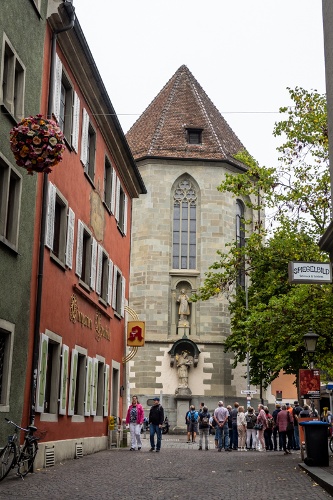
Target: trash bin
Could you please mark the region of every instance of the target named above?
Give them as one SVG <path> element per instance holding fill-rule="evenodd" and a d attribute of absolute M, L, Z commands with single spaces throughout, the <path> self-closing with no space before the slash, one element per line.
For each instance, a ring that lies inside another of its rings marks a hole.
<path fill-rule="evenodd" d="M 308 421 L 306 422 L 300 422 L 299 425 L 304 426 L 305 436 L 306 457 L 304 461 L 305 464 L 311 466 L 329 466 L 328 442 L 327 435 L 328 423 L 320 421 Z"/>

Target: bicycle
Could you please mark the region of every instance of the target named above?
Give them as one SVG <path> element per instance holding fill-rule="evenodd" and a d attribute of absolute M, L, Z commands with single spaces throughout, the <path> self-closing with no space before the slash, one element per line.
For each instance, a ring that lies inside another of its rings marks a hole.
<path fill-rule="evenodd" d="M 7 476 L 11 469 L 14 469 L 17 465 L 17 475 L 23 479 L 31 470 L 32 472 L 33 465 L 38 449 L 38 442 L 39 438 L 33 435 L 38 430 L 34 425 L 29 425 L 27 429 L 21 427 L 9 419 L 5 418 L 8 424 L 11 424 L 15 428 L 13 435 L 8 435 L 8 442 L 0 452 L 0 481 L 4 479 Z M 26 432 L 22 448 L 19 444 L 18 437 L 18 430 Z"/>
<path fill-rule="evenodd" d="M 333 434 L 330 438 L 329 443 L 329 447 L 331 452 L 333 453 Z"/>

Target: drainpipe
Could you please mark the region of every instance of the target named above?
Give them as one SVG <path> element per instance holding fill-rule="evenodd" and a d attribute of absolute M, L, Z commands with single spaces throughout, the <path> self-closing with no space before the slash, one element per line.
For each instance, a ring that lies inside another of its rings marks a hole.
<path fill-rule="evenodd" d="M 43 271 L 44 267 L 44 254 L 47 210 L 48 192 L 48 174 L 44 172 L 43 177 L 42 206 L 39 248 L 39 258 L 37 280 L 36 305 L 35 314 L 34 336 L 32 373 L 30 403 L 30 415 L 29 420 L 31 425 L 34 425 L 36 406 L 36 398 L 38 371 L 38 365 L 40 333 L 40 324 L 42 300 Z M 48 110 L 47 112 L 48 118 L 52 118 L 53 104 L 55 89 L 56 54 L 57 38 L 58 34 L 70 30 L 74 27 L 75 17 L 75 9 L 70 1 L 64 0 L 64 6 L 69 8 L 69 12 L 70 20 L 69 24 L 62 28 L 54 31 L 52 38 L 50 69 L 50 84 L 48 100 Z"/>

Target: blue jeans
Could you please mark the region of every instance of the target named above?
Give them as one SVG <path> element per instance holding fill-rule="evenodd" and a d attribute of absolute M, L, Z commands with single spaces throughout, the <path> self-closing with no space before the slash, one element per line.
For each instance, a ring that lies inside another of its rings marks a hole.
<path fill-rule="evenodd" d="M 229 448 L 229 432 L 228 423 L 227 423 L 222 427 L 218 426 L 217 429 L 218 448 L 221 449 L 223 448 L 223 442 L 224 444 L 224 448 L 227 449 Z"/>
<path fill-rule="evenodd" d="M 294 428 L 294 439 L 295 449 L 300 449 L 299 433 L 299 429 L 298 425 L 295 425 Z"/>
<path fill-rule="evenodd" d="M 159 426 L 158 424 L 154 424 L 150 423 L 150 442 L 151 448 L 155 449 L 155 432 L 157 436 L 157 438 L 156 449 L 159 450 L 161 449 L 161 442 L 162 430 Z"/>

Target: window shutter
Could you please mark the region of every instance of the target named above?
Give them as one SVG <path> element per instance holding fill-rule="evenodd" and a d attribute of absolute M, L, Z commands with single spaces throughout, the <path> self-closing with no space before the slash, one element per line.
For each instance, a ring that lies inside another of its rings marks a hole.
<path fill-rule="evenodd" d="M 92 386 L 92 369 L 93 367 L 92 362 L 92 358 L 87 356 L 86 373 L 85 394 L 84 414 L 85 416 L 89 416 L 90 415 L 91 403 L 91 398 L 92 392 L 91 394 Z"/>
<path fill-rule="evenodd" d="M 117 176 L 116 189 L 116 194 L 115 211 L 115 218 L 117 221 L 118 223 L 119 219 L 119 211 L 120 193 L 120 181 L 118 177 Z"/>
<path fill-rule="evenodd" d="M 92 377 L 91 402 L 91 415 L 96 415 L 97 409 L 97 403 L 98 383 L 98 366 L 99 364 L 98 359 L 94 358 L 93 361 Z"/>
<path fill-rule="evenodd" d="M 74 233 L 75 215 L 75 214 L 73 210 L 69 207 L 68 213 L 67 230 L 66 252 L 66 260 L 65 264 L 72 270 L 73 258 Z"/>
<path fill-rule="evenodd" d="M 111 259 L 109 259 L 108 266 L 108 279 L 107 298 L 107 304 L 110 305 L 111 305 L 112 297 L 112 286 L 113 268 L 113 263 Z"/>
<path fill-rule="evenodd" d="M 48 345 L 49 337 L 41 332 L 40 339 L 38 369 L 37 393 L 36 398 L 36 411 L 42 413 L 44 412 L 45 394 L 46 381 L 47 369 Z"/>
<path fill-rule="evenodd" d="M 56 64 L 55 75 L 54 90 L 54 94 L 53 111 L 57 121 L 59 121 L 60 113 L 60 105 L 61 93 L 62 71 L 62 63 L 57 53 L 56 56 Z"/>
<path fill-rule="evenodd" d="M 116 308 L 117 296 L 117 279 L 118 269 L 116 265 L 114 265 L 113 282 L 112 301 L 112 307 L 115 311 Z"/>
<path fill-rule="evenodd" d="M 102 271 L 103 257 L 103 249 L 101 245 L 98 245 L 97 256 L 97 267 L 96 286 L 96 292 L 99 296 L 101 293 Z"/>
<path fill-rule="evenodd" d="M 54 231 L 55 212 L 56 196 L 56 188 L 50 181 L 48 184 L 48 204 L 47 211 L 46 228 L 45 245 L 51 250 L 53 249 Z"/>
<path fill-rule="evenodd" d="M 111 200 L 111 207 L 110 207 L 112 215 L 113 214 L 115 214 L 115 205 L 116 193 L 116 189 L 117 177 L 115 169 L 113 167 L 112 174 L 112 181 Z"/>
<path fill-rule="evenodd" d="M 124 215 L 123 228 L 123 232 L 125 236 L 127 233 L 127 222 L 128 204 L 128 198 L 126 194 L 124 194 Z"/>
<path fill-rule="evenodd" d="M 76 263 L 76 273 L 80 278 L 82 274 L 82 269 L 83 249 L 83 242 L 84 230 L 84 226 L 81 220 L 78 220 L 78 231 L 77 242 Z"/>
<path fill-rule="evenodd" d="M 94 291 L 95 289 L 96 281 L 96 277 L 97 257 L 97 242 L 94 237 L 92 239 L 91 259 L 91 271 L 90 282 L 90 286 Z"/>
<path fill-rule="evenodd" d="M 121 306 L 121 316 L 124 317 L 125 298 L 125 292 L 126 284 L 126 280 L 124 276 L 121 277 L 122 289 Z"/>
<path fill-rule="evenodd" d="M 74 96 L 72 112 L 73 113 L 72 118 L 72 147 L 77 154 L 78 150 L 79 128 L 80 104 L 80 100 L 76 92 L 74 90 Z"/>
<path fill-rule="evenodd" d="M 109 388 L 110 370 L 110 366 L 107 364 L 105 365 L 104 374 L 104 416 L 108 416 L 109 406 Z"/>
<path fill-rule="evenodd" d="M 78 352 L 76 349 L 72 349 L 71 365 L 70 376 L 69 397 L 68 406 L 68 415 L 74 415 L 75 398 L 76 390 L 76 383 L 78 364 Z"/>
<path fill-rule="evenodd" d="M 62 345 L 62 357 L 61 370 L 60 389 L 59 410 L 59 414 L 65 415 L 67 406 L 67 398 L 68 376 L 68 371 L 69 351 L 69 347 L 66 345 Z"/>
<path fill-rule="evenodd" d="M 88 139 L 89 121 L 89 117 L 87 112 L 85 108 L 83 108 L 82 128 L 81 149 L 81 161 L 85 168 L 85 172 L 86 170 L 88 157 L 87 159 L 88 151 Z"/>

